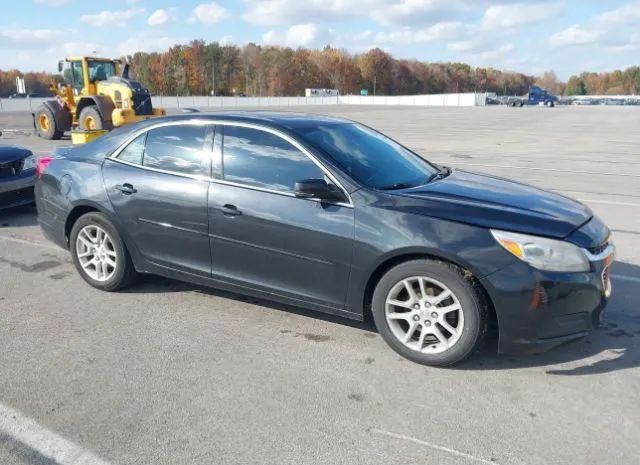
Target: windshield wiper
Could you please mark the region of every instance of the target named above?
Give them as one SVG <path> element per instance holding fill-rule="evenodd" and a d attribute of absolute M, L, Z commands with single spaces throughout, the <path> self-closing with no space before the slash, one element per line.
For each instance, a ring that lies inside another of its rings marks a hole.
<path fill-rule="evenodd" d="M 383 190 L 396 190 L 409 188 L 416 187 L 416 184 L 407 182 L 398 182 L 400 183 L 396 183 L 380 187 L 378 187 L 378 189 Z"/>
<path fill-rule="evenodd" d="M 445 178 L 446 177 L 451 173 L 451 169 L 447 167 L 442 167 L 442 169 L 430 177 L 427 182 L 429 183 L 430 182 Z"/>

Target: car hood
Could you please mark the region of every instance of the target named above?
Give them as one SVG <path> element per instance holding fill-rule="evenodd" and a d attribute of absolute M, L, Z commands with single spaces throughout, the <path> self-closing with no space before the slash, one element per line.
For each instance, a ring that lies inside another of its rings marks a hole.
<path fill-rule="evenodd" d="M 25 148 L 19 146 L 11 145 L 0 145 L 0 163 L 7 163 L 11 162 L 25 158 L 30 155 L 32 155 L 31 151 Z"/>
<path fill-rule="evenodd" d="M 524 184 L 493 176 L 453 169 L 447 177 L 415 188 L 387 192 L 393 199 L 394 207 L 411 212 L 485 227 L 553 237 L 564 238 L 591 219 L 593 214 L 589 208 L 579 202 L 564 196 L 543 190 Z"/>

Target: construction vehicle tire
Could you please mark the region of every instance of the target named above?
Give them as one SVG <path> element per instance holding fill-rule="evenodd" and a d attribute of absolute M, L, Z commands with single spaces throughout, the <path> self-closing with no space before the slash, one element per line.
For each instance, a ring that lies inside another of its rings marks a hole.
<path fill-rule="evenodd" d="M 37 110 L 34 116 L 36 130 L 38 135 L 43 138 L 49 140 L 55 140 L 59 139 L 64 135 L 64 131 L 58 128 L 57 121 L 53 111 L 49 108 L 47 106 L 41 105 Z"/>
<path fill-rule="evenodd" d="M 79 129 L 84 130 L 108 130 L 112 129 L 111 121 L 105 121 L 102 117 L 96 105 L 90 105 L 83 108 L 80 113 L 78 120 Z"/>

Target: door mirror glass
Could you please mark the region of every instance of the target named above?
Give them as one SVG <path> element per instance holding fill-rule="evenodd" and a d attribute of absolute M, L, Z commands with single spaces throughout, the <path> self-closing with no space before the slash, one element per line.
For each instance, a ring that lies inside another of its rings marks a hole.
<path fill-rule="evenodd" d="M 62 72 L 64 68 L 64 63 L 63 61 L 59 61 L 58 64 L 58 72 L 61 73 L 62 73 Z"/>
<path fill-rule="evenodd" d="M 295 183 L 294 192 L 297 197 L 304 198 L 313 198 L 328 201 L 340 201 L 344 199 L 340 191 L 335 185 L 327 183 L 324 179 L 314 178 L 301 180 Z"/>

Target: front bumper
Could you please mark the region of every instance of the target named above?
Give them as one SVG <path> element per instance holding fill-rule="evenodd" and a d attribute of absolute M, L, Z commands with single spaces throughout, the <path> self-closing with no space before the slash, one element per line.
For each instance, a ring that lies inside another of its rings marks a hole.
<path fill-rule="evenodd" d="M 0 178 L 0 209 L 10 208 L 34 203 L 34 187 L 36 179 L 35 170 L 28 170 L 18 175 L 7 178 Z"/>
<path fill-rule="evenodd" d="M 597 256 L 591 256 L 591 271 L 583 273 L 564 273 L 540 271 L 521 261 L 516 262 L 504 269 L 485 277 L 481 281 L 491 298 L 495 308 L 499 327 L 499 339 L 498 352 L 511 354 L 540 352 L 584 336 L 599 325 L 602 312 L 606 305 L 611 290 L 608 270 L 614 257 L 614 249 L 611 245 L 605 252 Z"/>

